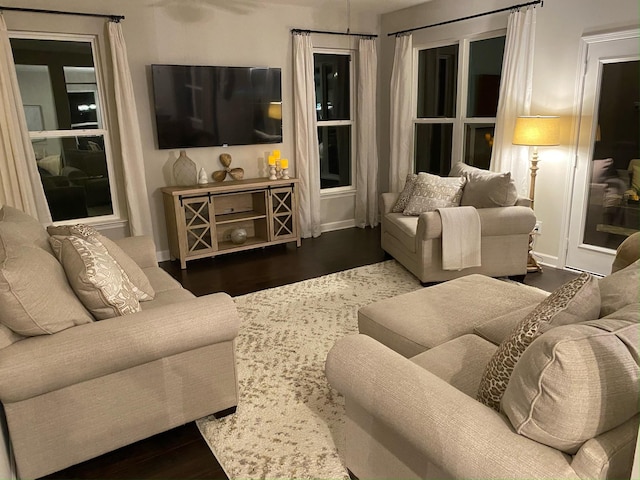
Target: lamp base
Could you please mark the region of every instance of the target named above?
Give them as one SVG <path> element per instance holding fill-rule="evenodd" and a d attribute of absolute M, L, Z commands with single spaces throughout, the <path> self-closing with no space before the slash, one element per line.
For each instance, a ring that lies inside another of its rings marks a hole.
<path fill-rule="evenodd" d="M 529 234 L 528 256 L 527 263 L 527 273 L 542 272 L 542 268 L 533 256 L 534 233 L 533 232 Z"/>

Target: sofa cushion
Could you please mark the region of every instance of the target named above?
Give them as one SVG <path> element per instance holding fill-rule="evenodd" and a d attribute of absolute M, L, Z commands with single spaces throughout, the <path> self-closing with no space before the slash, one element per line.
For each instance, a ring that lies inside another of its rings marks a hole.
<path fill-rule="evenodd" d="M 385 230 L 391 235 L 401 242 L 404 247 L 412 253 L 416 253 L 416 235 L 418 219 L 420 217 L 414 216 L 407 216 L 397 213 L 390 213 L 385 216 Z"/>
<path fill-rule="evenodd" d="M 95 237 L 107 250 L 109 254 L 120 266 L 126 273 L 129 279 L 137 288 L 138 301 L 148 301 L 154 298 L 155 292 L 144 272 L 133 259 L 122 250 L 115 242 L 101 234 L 91 226 L 78 224 L 80 225 L 50 226 L 46 230 L 53 236 L 78 236 L 84 238 Z"/>
<path fill-rule="evenodd" d="M 459 390 L 472 397 L 476 394 L 483 371 L 489 360 L 495 352 L 497 346 L 473 334 L 467 334 L 435 347 L 412 358 L 411 361 L 419 365 L 447 382 Z"/>
<path fill-rule="evenodd" d="M 38 247 L 51 254 L 53 253 L 48 241 L 49 237 L 44 227 L 35 219 L 29 215 L 15 208 L 4 205 L 0 211 L 0 235 L 3 244 L 0 248 L 9 248 L 13 246 L 22 246 L 22 245 Z"/>
<path fill-rule="evenodd" d="M 71 286 L 86 308 L 99 320 L 134 313 L 141 311 L 134 285 L 130 281 L 125 272 L 109 254 L 106 248 L 95 238 L 87 239 L 77 236 L 69 236 L 65 237 L 53 236 L 50 241 L 54 247 L 54 251 L 59 252 L 59 258 Z"/>
<path fill-rule="evenodd" d="M 623 322 L 612 330 L 605 319 L 558 327 L 547 332 L 533 342 L 516 365 L 502 402 L 503 408 L 517 432 L 539 442 L 571 454 L 575 453 L 585 441 L 620 425 L 640 412 L 640 367 L 638 363 L 640 352 L 640 324 Z"/>
<path fill-rule="evenodd" d="M 640 260 L 637 261 L 625 268 L 600 279 L 599 283 L 601 302 L 601 308 L 600 317 L 606 316 L 618 310 L 626 305 L 636 303 L 640 301 Z"/>
<path fill-rule="evenodd" d="M 50 334 L 75 326 L 92 322 L 93 318 L 78 299 L 69 285 L 62 267 L 53 255 L 40 248 L 33 246 L 15 246 L 9 249 L 0 247 L 0 309 L 2 313 L 1 322 L 15 332 L 24 336 L 32 336 Z M 5 238 L 0 233 L 0 246 Z"/>
<path fill-rule="evenodd" d="M 416 178 L 417 178 L 417 174 L 409 173 L 406 178 L 404 187 L 402 191 L 399 195 L 391 211 L 393 213 L 402 213 L 407 206 L 408 203 L 413 191 Z"/>
<path fill-rule="evenodd" d="M 473 206 L 477 208 L 486 208 L 510 206 L 515 205 L 517 198 L 517 190 L 509 172 L 501 173 L 492 172 L 468 165 L 462 162 L 454 164 L 449 175 L 455 177 L 462 176 L 466 178 L 466 182 L 461 201 L 461 205 L 466 206 Z"/>
<path fill-rule="evenodd" d="M 625 268 L 640 259 L 640 232 L 636 232 L 624 240 L 617 249 L 615 258 L 612 265 L 612 273 L 614 273 Z"/>
<path fill-rule="evenodd" d="M 498 411 L 500 410 L 500 402 L 509 381 L 512 371 L 522 354 L 531 343 L 536 338 L 550 327 L 569 324 L 592 319 L 598 318 L 600 310 L 600 299 L 597 280 L 589 274 L 585 273 L 566 283 L 546 298 L 528 315 L 518 324 L 514 330 L 500 345 L 494 356 L 490 360 L 482 377 L 477 397 L 480 402 Z"/>
<path fill-rule="evenodd" d="M 514 330 L 519 323 L 537 307 L 539 302 L 510 312 L 492 319 L 474 328 L 474 333 L 488 341 L 498 345 Z"/>
<path fill-rule="evenodd" d="M 466 180 L 462 177 L 442 177 L 426 173 L 423 175 L 419 175 L 415 181 L 413 191 L 406 208 L 403 212 L 404 215 L 418 215 L 423 212 L 432 211 L 442 208 L 459 206 L 463 190 Z"/>

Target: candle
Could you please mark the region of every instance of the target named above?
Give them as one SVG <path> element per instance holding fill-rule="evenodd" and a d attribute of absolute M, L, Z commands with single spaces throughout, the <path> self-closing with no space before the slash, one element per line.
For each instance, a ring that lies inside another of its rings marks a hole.
<path fill-rule="evenodd" d="M 275 159 L 280 159 L 281 153 L 281 151 L 279 150 L 274 150 L 272 154 L 273 155 Z"/>
<path fill-rule="evenodd" d="M 268 164 L 272 166 L 276 165 L 276 160 L 274 156 L 273 155 L 269 155 L 268 160 Z"/>
<path fill-rule="evenodd" d="M 282 159 L 281 162 L 281 167 L 284 169 L 288 168 L 288 159 Z"/>

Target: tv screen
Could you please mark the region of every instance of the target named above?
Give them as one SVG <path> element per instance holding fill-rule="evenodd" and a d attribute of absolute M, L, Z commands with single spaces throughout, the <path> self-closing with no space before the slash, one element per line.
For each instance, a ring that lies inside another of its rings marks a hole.
<path fill-rule="evenodd" d="M 282 143 L 281 96 L 281 68 L 166 65 L 152 65 L 152 76 L 158 147 L 162 149 L 193 147 Z"/>

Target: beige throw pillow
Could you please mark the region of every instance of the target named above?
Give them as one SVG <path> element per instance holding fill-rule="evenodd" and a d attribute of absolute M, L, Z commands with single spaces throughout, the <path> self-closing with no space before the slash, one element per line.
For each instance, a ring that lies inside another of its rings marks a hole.
<path fill-rule="evenodd" d="M 101 234 L 91 226 L 79 224 L 78 225 L 58 226 L 49 226 L 47 230 L 51 236 L 77 236 L 86 239 L 94 237 L 106 248 L 108 252 L 126 273 L 129 279 L 135 286 L 139 301 L 146 301 L 153 300 L 155 296 L 155 292 L 147 276 L 134 260 L 121 249 L 115 242 Z"/>
<path fill-rule="evenodd" d="M 623 269 L 604 277 L 599 280 L 599 284 L 601 303 L 601 307 L 600 316 L 603 317 L 611 314 L 623 307 L 627 305 L 640 302 L 640 260 L 637 261 Z"/>
<path fill-rule="evenodd" d="M 465 177 L 467 181 L 465 185 L 461 201 L 461 206 L 472 206 L 476 208 L 492 208 L 510 206 L 515 205 L 518 196 L 516 187 L 509 172 L 501 173 L 492 172 L 474 167 L 458 161 L 451 169 L 450 176 L 461 176 Z"/>
<path fill-rule="evenodd" d="M 104 245 L 94 238 L 86 239 L 76 236 L 69 236 L 65 237 L 55 236 L 50 239 L 55 252 L 59 252 L 59 259 L 63 266 L 69 283 L 78 297 L 84 305 L 98 320 L 135 313 L 141 310 L 134 286 L 130 281 L 126 273 L 110 255 Z"/>
<path fill-rule="evenodd" d="M 558 327 L 540 336 L 526 350 L 515 367 L 502 401 L 502 407 L 517 433 L 569 454 L 575 454 L 584 442 L 622 424 L 640 411 L 640 368 L 637 360 L 640 353 L 640 325 L 635 322 L 596 320 L 578 324 Z"/>
<path fill-rule="evenodd" d="M 565 325 L 598 318 L 600 310 L 600 298 L 597 280 L 589 274 L 584 273 L 563 285 L 544 300 L 528 315 L 520 322 L 514 330 L 500 345 L 487 366 L 480 382 L 477 398 L 480 402 L 500 412 L 500 402 L 507 386 L 513 369 L 524 352 L 534 339 L 550 328 L 560 325 Z"/>
<path fill-rule="evenodd" d="M 441 177 L 426 173 L 418 176 L 415 181 L 413 191 L 406 208 L 403 212 L 404 215 L 418 215 L 424 212 L 433 211 L 439 208 L 443 208 L 459 206 L 465 182 L 464 177 Z"/>
<path fill-rule="evenodd" d="M 400 194 L 395 204 L 392 209 L 392 213 L 402 213 L 406 207 L 408 203 L 414 188 L 414 184 L 418 174 L 408 174 L 406 178 L 405 184 L 403 190 Z"/>

